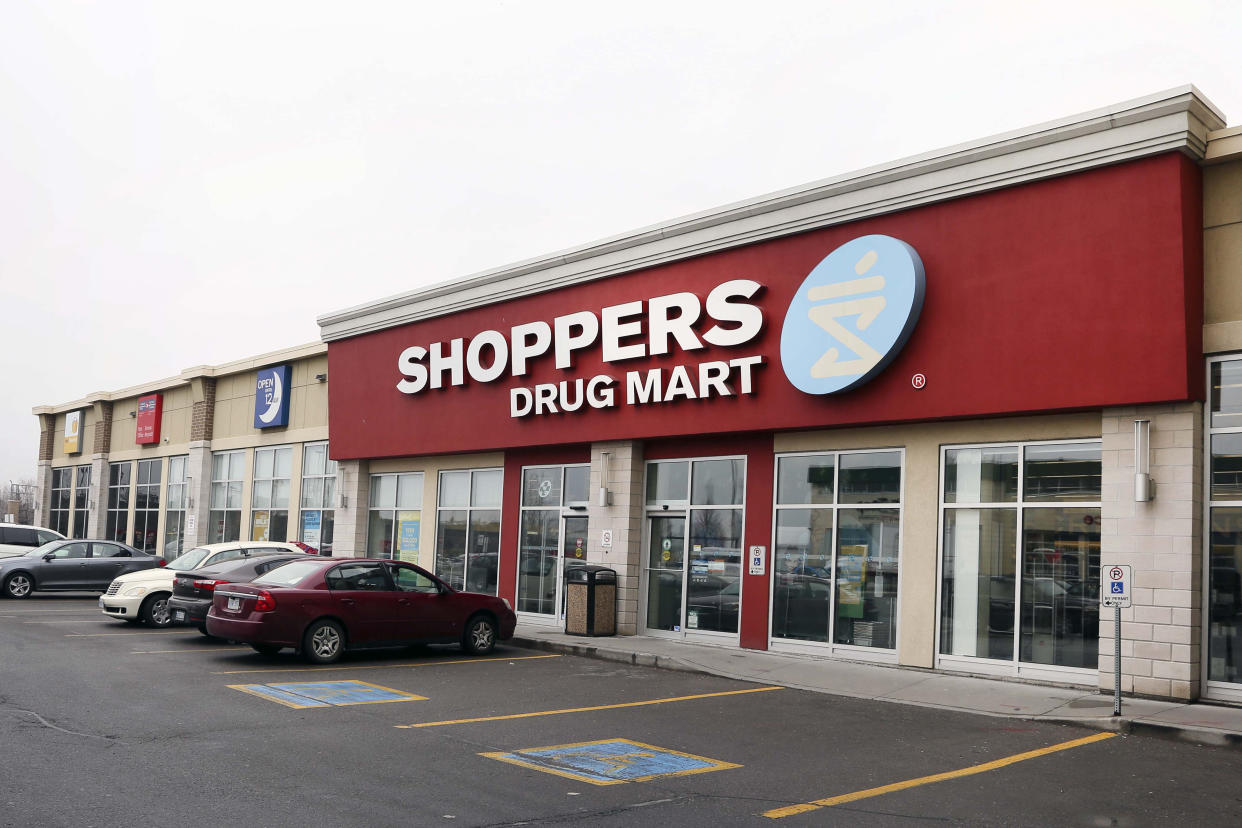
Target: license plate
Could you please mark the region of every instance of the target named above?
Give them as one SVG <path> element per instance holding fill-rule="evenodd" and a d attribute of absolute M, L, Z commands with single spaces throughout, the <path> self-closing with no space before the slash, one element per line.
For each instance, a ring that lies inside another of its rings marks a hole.
<path fill-rule="evenodd" d="M 241 599 L 237 597 L 228 597 L 226 608 L 231 611 L 236 611 L 240 609 L 240 603 Z"/>
<path fill-rule="evenodd" d="M 184 610 L 175 610 L 173 614 L 174 620 L 179 621 L 184 621 L 186 616 Z"/>

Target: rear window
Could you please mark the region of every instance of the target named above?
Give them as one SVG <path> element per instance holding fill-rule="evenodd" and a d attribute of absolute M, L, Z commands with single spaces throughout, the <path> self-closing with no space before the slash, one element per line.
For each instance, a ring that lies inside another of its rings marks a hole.
<path fill-rule="evenodd" d="M 306 561 L 294 561 L 278 567 L 252 581 L 253 584 L 280 586 L 293 586 L 301 582 L 304 578 L 318 570 L 321 566 L 320 562 Z"/>
<path fill-rule="evenodd" d="M 15 527 L 0 527 L 0 537 L 3 543 L 14 545 L 33 547 L 40 545 L 38 541 L 36 532 L 33 528 Z"/>

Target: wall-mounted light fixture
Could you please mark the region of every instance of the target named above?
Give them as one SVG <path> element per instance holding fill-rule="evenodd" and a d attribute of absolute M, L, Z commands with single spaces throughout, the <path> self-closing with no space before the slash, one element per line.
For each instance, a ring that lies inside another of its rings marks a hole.
<path fill-rule="evenodd" d="M 316 380 L 321 383 L 326 382 L 328 377 L 327 373 L 320 373 L 315 375 Z"/>
<path fill-rule="evenodd" d="M 598 490 L 598 506 L 605 507 L 611 506 L 611 495 L 608 486 L 610 476 L 611 456 L 611 452 L 604 451 L 600 455 L 600 486 Z"/>
<path fill-rule="evenodd" d="M 135 411 L 131 411 L 129 412 L 128 412 L 130 417 L 132 418 L 136 418 L 136 413 Z"/>
<path fill-rule="evenodd" d="M 1154 499 L 1155 493 L 1155 485 L 1150 474 L 1150 435 L 1151 421 L 1147 419 L 1138 419 L 1134 421 L 1135 437 L 1134 447 L 1135 465 L 1135 502 L 1148 502 Z"/>

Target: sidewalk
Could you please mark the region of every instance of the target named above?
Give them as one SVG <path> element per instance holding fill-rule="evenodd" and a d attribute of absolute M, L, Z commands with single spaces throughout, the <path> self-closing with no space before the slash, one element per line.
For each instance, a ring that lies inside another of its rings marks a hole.
<path fill-rule="evenodd" d="M 1122 697 L 1122 717 L 1112 717 L 1113 697 L 1093 690 L 1029 684 L 1008 680 L 945 674 L 922 669 L 871 664 L 679 642 L 644 636 L 585 637 L 567 635 L 555 628 L 523 624 L 511 645 L 666 669 L 715 675 L 734 679 L 843 696 L 986 715 L 1073 724 L 1109 731 L 1152 734 L 1209 745 L 1242 747 L 1242 708 L 1202 703 L 1182 703 Z"/>

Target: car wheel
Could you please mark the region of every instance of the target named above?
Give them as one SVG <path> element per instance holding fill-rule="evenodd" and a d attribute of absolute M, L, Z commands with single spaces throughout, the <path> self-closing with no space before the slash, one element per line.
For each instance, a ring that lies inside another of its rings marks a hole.
<path fill-rule="evenodd" d="M 258 653 L 265 656 L 272 656 L 277 654 L 282 648 L 281 646 L 268 644 L 251 644 L 250 646 Z"/>
<path fill-rule="evenodd" d="M 17 599 L 23 599 L 29 597 L 34 588 L 34 582 L 32 577 L 28 574 L 19 572 L 13 574 L 5 581 L 4 588 L 4 596 Z"/>
<path fill-rule="evenodd" d="M 488 653 L 494 648 L 496 641 L 496 626 L 494 621 L 486 616 L 479 615 L 470 619 L 463 634 L 462 649 L 469 653 L 479 655 Z"/>
<path fill-rule="evenodd" d="M 310 625 L 304 634 L 302 651 L 307 660 L 319 664 L 333 663 L 339 659 L 345 648 L 345 637 L 344 632 L 340 625 L 333 621 L 324 619 L 315 622 Z"/>
<path fill-rule="evenodd" d="M 143 622 L 149 626 L 159 628 L 168 627 L 171 623 L 171 611 L 168 606 L 169 595 L 165 593 L 157 593 L 147 598 L 143 603 L 140 609 L 140 616 Z"/>

